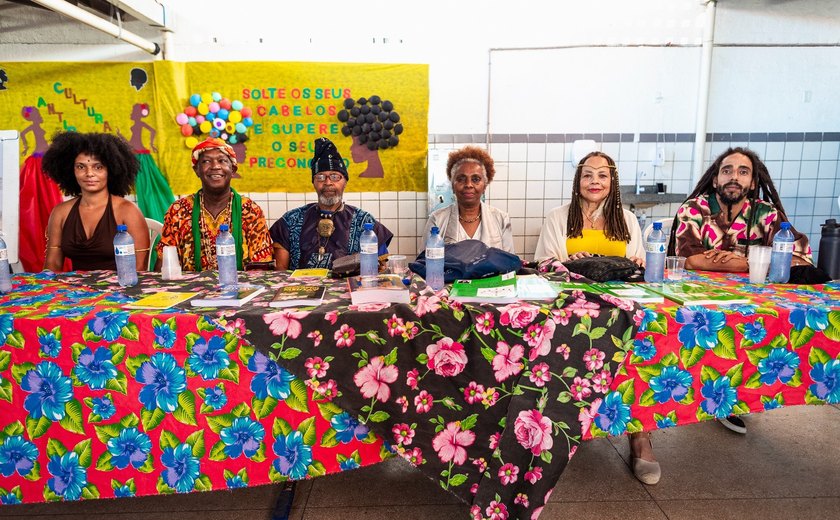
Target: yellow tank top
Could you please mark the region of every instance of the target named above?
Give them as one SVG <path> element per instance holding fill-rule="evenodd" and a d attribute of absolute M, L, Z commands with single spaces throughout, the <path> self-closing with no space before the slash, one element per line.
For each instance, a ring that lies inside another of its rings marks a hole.
<path fill-rule="evenodd" d="M 602 230 L 582 229 L 582 237 L 568 238 L 566 240 L 567 251 L 569 255 L 580 252 L 587 252 L 593 254 L 598 254 L 608 256 L 616 256 L 625 257 L 627 249 L 627 243 L 622 241 L 615 241 L 607 239 L 605 232 Z"/>

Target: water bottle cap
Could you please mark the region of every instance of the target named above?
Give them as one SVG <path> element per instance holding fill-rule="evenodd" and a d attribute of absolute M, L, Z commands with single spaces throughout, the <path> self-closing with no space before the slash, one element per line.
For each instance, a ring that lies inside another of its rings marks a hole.
<path fill-rule="evenodd" d="M 788 230 L 791 228 L 791 224 L 788 222 L 782 222 L 781 225 L 781 229 L 784 230 Z"/>
<path fill-rule="evenodd" d="M 219 227 L 219 231 L 221 232 L 225 232 L 229 231 L 229 226 L 226 224 L 221 224 Z"/>
<path fill-rule="evenodd" d="M 364 226 L 364 230 L 367 231 L 372 231 L 374 226 L 373 223 L 365 223 Z"/>
<path fill-rule="evenodd" d="M 126 232 L 127 230 L 127 225 L 123 224 L 118 224 L 116 229 L 118 233 L 119 232 Z"/>
<path fill-rule="evenodd" d="M 439 234 L 439 229 L 437 226 L 433 226 L 431 229 L 431 235 L 435 235 Z"/>
<path fill-rule="evenodd" d="M 653 229 L 656 230 L 661 230 L 662 228 L 662 222 L 661 222 L 658 221 L 653 223 Z"/>

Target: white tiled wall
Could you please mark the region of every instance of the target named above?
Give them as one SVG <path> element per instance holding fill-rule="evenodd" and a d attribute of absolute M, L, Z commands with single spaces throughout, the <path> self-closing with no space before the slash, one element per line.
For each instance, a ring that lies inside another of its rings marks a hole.
<path fill-rule="evenodd" d="M 525 136 L 542 142 L 491 143 L 490 150 L 496 164 L 496 176 L 486 192 L 487 202 L 508 212 L 511 218 L 516 253 L 527 259 L 532 259 L 545 213 L 569 201 L 574 170 L 569 158 L 572 144 L 547 142 L 544 136 Z M 813 142 L 719 141 L 708 143 L 704 169 L 720 153 L 730 146 L 747 146 L 757 152 L 766 163 L 791 221 L 796 228 L 809 236 L 813 250 L 818 251 L 821 224 L 828 218 L 840 218 L 837 201 L 840 191 L 840 139 Z M 687 194 L 693 187 L 690 180 L 693 142 L 664 142 L 666 161 L 662 167 L 653 168 L 649 163 L 657 144 L 652 142 L 637 142 L 640 135 L 634 134 L 634 142 L 602 142 L 597 145 L 618 163 L 621 185 L 633 185 L 636 173 L 644 172 L 641 184 L 664 183 L 669 193 Z M 395 234 L 389 251 L 410 256 L 417 254 L 428 212 L 427 194 L 422 192 L 345 193 L 345 202 L 370 212 Z M 286 211 L 317 199 L 313 193 L 245 193 L 264 209 L 269 227 Z M 445 152 L 459 148 L 472 141 L 471 135 L 430 136 L 429 149 Z M 649 220 L 674 216 L 680 204 L 660 204 L 646 211 Z"/>

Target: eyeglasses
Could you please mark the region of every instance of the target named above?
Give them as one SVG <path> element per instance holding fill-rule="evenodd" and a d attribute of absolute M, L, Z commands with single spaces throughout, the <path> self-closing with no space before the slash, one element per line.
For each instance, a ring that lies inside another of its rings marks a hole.
<path fill-rule="evenodd" d="M 324 182 L 328 177 L 331 182 L 336 182 L 340 181 L 343 177 L 343 175 L 339 173 L 332 173 L 328 174 L 320 173 L 314 175 L 314 180 L 320 182 Z"/>

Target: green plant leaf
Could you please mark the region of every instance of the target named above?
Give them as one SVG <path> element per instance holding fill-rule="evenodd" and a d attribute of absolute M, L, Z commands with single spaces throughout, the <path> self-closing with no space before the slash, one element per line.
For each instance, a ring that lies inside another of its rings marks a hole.
<path fill-rule="evenodd" d="M 297 411 L 308 413 L 308 399 L 306 386 L 303 380 L 297 378 L 291 381 L 290 386 L 291 391 L 288 397 L 284 400 L 287 406 Z"/>
<path fill-rule="evenodd" d="M 65 404 L 65 415 L 59 422 L 62 427 L 67 431 L 80 434 L 84 434 L 84 424 L 81 404 L 77 399 L 72 399 Z"/>
<path fill-rule="evenodd" d="M 265 399 L 252 398 L 252 406 L 256 419 L 262 419 L 269 416 L 274 410 L 278 404 L 278 400 L 268 395 Z"/>
<path fill-rule="evenodd" d="M 189 390 L 184 390 L 178 397 L 178 406 L 173 413 L 173 417 L 180 422 L 187 425 L 197 426 L 196 417 L 195 395 Z"/>

